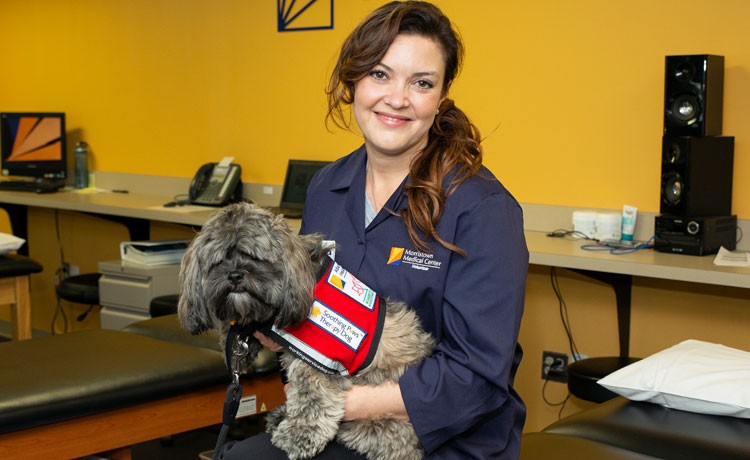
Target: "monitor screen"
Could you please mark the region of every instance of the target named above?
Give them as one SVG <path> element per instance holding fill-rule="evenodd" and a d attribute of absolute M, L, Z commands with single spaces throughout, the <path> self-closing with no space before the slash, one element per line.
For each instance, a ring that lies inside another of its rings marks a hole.
<path fill-rule="evenodd" d="M 3 176 L 21 176 L 37 178 L 62 179 L 66 177 L 67 164 L 65 126 L 65 113 L 0 113 L 0 156 Z"/>
<path fill-rule="evenodd" d="M 288 163 L 285 181 L 281 198 L 281 207 L 302 209 L 304 205 L 308 186 L 317 171 L 330 162 L 326 161 L 318 161 L 298 160 L 290 159 Z"/>

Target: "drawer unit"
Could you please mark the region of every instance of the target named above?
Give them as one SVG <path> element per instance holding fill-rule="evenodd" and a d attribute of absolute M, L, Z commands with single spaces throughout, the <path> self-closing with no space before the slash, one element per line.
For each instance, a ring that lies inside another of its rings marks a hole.
<path fill-rule="evenodd" d="M 179 264 L 162 265 L 152 266 L 124 263 L 118 261 L 107 261 L 99 263 L 99 271 L 102 275 L 99 281 L 99 289 L 100 303 L 102 307 L 102 328 L 115 329 L 139 320 L 148 318 L 150 302 L 154 298 L 159 296 L 179 293 L 178 280 Z M 119 320 L 113 322 L 106 319 L 115 313 Z"/>

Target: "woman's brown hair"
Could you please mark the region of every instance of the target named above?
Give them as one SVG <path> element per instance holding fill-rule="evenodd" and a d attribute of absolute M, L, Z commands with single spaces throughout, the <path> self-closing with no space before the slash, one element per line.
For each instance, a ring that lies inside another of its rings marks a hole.
<path fill-rule="evenodd" d="M 436 6 L 424 1 L 409 0 L 388 3 L 371 13 L 350 35 L 344 43 L 326 91 L 328 99 L 328 118 L 341 128 L 349 129 L 351 121 L 343 109 L 353 103 L 355 84 L 381 61 L 394 39 L 401 34 L 412 34 L 432 39 L 441 46 L 445 62 L 445 77 L 441 93 L 446 95 L 462 64 L 464 50 L 459 36 L 446 16 Z M 406 187 L 408 207 L 400 213 L 411 239 L 418 250 L 429 251 L 428 240 L 433 240 L 454 252 L 465 254 L 460 248 L 442 239 L 436 230 L 446 198 L 465 180 L 479 171 L 482 161 L 481 137 L 478 130 L 452 100 L 444 98 L 429 133 L 427 146 L 412 161 L 409 174 L 410 180 Z M 447 187 L 442 187 L 450 176 Z"/>

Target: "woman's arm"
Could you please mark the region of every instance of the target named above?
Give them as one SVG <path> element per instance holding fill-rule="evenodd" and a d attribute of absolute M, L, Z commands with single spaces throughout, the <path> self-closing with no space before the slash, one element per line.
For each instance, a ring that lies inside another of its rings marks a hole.
<path fill-rule="evenodd" d="M 376 386 L 353 386 L 347 393 L 345 408 L 344 421 L 349 421 L 363 419 L 393 419 L 403 421 L 409 421 L 399 385 L 393 382 L 386 382 Z"/>
<path fill-rule="evenodd" d="M 398 383 L 387 382 L 377 386 L 355 386 L 348 390 L 345 405 L 344 421 L 349 421 L 361 419 L 392 419 L 404 421 L 409 420 Z M 284 349 L 274 341 L 257 330 L 253 335 L 267 348 L 273 351 L 281 351 Z M 284 389 L 287 390 L 288 383 Z"/>

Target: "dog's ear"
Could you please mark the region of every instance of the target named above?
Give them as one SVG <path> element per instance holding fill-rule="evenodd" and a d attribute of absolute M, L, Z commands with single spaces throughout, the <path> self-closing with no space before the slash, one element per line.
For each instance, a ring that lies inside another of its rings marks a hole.
<path fill-rule="evenodd" d="M 178 316 L 181 326 L 190 333 L 195 335 L 203 332 L 212 327 L 212 323 L 205 299 L 202 280 L 202 269 L 199 260 L 195 253 L 198 246 L 195 239 L 185 253 L 182 260 L 179 275 L 180 292 L 178 298 Z"/>
<path fill-rule="evenodd" d="M 318 267 L 326 261 L 328 252 L 336 248 L 329 246 L 324 246 L 323 243 L 324 237 L 319 234 L 311 234 L 307 235 L 300 235 L 300 238 L 307 251 L 314 266 Z"/>
<path fill-rule="evenodd" d="M 326 253 L 321 247 L 322 236 L 318 235 L 294 235 L 285 240 L 287 244 L 287 250 L 284 261 L 280 289 L 281 295 L 278 299 L 278 310 L 275 323 L 278 327 L 282 328 L 298 324 L 304 320 L 309 315 L 312 304 L 312 293 L 316 281 L 315 277 L 321 262 L 312 258 L 323 259 Z"/>

